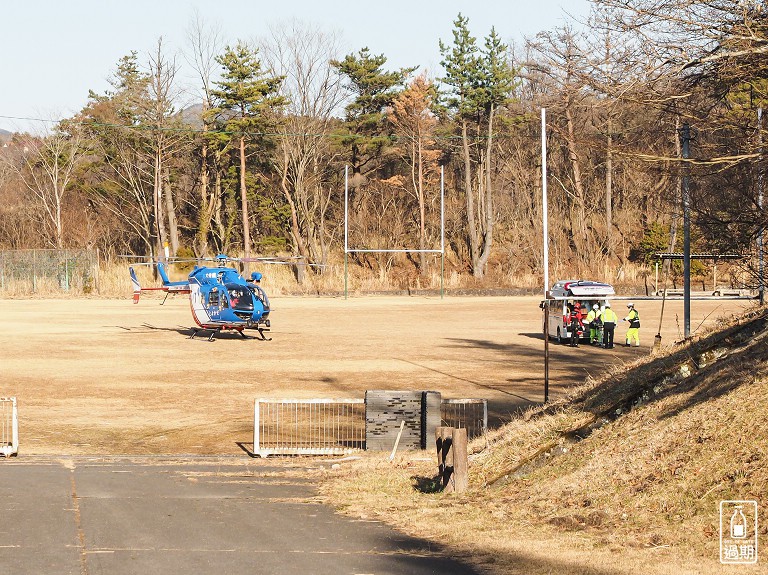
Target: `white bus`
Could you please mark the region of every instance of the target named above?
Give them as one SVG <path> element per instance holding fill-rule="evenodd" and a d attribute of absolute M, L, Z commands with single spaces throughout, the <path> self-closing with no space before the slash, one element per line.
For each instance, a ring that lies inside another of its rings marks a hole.
<path fill-rule="evenodd" d="M 589 311 L 596 303 L 602 310 L 610 297 L 615 295 L 614 289 L 610 284 L 586 280 L 566 280 L 555 283 L 549 293 L 549 299 L 541 301 L 540 308 L 548 307 L 549 337 L 554 339 L 559 343 L 568 342 L 572 336 L 566 321 L 569 312 L 577 302 L 581 305 L 584 320 Z M 582 338 L 588 338 L 589 333 L 586 328 Z"/>

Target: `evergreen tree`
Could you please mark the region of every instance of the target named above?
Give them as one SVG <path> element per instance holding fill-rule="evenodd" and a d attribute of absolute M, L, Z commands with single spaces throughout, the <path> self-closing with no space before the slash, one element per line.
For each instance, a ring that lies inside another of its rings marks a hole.
<path fill-rule="evenodd" d="M 257 51 L 240 42 L 234 47 L 227 47 L 224 53 L 215 59 L 223 68 L 222 76 L 211 93 L 213 106 L 207 113 L 207 118 L 214 119 L 223 129 L 225 133 L 220 136 L 225 139 L 235 138 L 239 154 L 240 198 L 242 217 L 244 258 L 250 257 L 250 233 L 246 176 L 246 168 L 247 146 L 258 144 L 263 151 L 270 146 L 270 133 L 276 119 L 276 109 L 285 105 L 285 99 L 278 94 L 283 77 L 271 76 L 262 69 Z"/>
<path fill-rule="evenodd" d="M 350 136 L 342 140 L 343 145 L 350 146 L 351 156 L 350 160 L 353 176 L 365 176 L 379 167 L 382 154 L 390 140 L 387 126 L 384 120 L 385 112 L 402 89 L 408 77 L 417 67 L 405 68 L 390 72 L 384 71 L 383 67 L 387 60 L 384 55 L 372 55 L 366 46 L 356 54 L 349 54 L 342 61 L 334 60 L 330 63 L 349 80 L 346 86 L 353 96 L 351 103 L 347 105 L 345 119 Z M 357 182 L 357 178 L 353 178 L 353 184 Z"/>
<path fill-rule="evenodd" d="M 476 40 L 469 32 L 467 18 L 459 14 L 453 31 L 454 42 L 452 48 L 440 41 L 440 50 L 443 57 L 442 65 L 446 73 L 442 80 L 447 89 L 445 96 L 447 114 L 455 123 L 460 133 L 461 156 L 463 161 L 464 188 L 468 234 L 468 246 L 474 276 L 480 277 L 484 276 L 493 241 L 494 218 L 492 178 L 494 123 L 498 110 L 509 102 L 516 85 L 516 73 L 507 56 L 507 46 L 501 42 L 494 28 L 486 39 L 483 50 L 478 48 Z"/>

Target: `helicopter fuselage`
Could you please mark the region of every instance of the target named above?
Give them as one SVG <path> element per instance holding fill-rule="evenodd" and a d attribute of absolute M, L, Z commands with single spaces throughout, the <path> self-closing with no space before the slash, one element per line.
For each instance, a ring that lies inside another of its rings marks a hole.
<path fill-rule="evenodd" d="M 208 330 L 235 330 L 241 332 L 245 329 L 256 329 L 263 335 L 263 330 L 269 327 L 269 317 L 270 307 L 268 297 L 262 288 L 255 283 L 247 281 L 233 268 L 221 267 L 197 267 L 189 274 L 190 304 L 193 317 L 199 327 Z"/>
<path fill-rule="evenodd" d="M 157 270 L 162 279 L 162 286 L 156 287 L 142 288 L 133 267 L 129 267 L 133 289 L 133 301 L 138 304 L 142 291 L 164 291 L 167 299 L 169 294 L 189 294 L 191 312 L 197 326 L 190 337 L 194 338 L 200 331 L 206 330 L 210 331 L 209 341 L 213 340 L 214 336 L 224 330 L 235 330 L 245 338 L 244 329 L 257 330 L 261 339 L 268 340 L 264 332 L 270 328 L 270 304 L 267 295 L 259 285 L 263 274 L 256 272 L 252 273 L 250 280 L 246 280 L 235 268 L 227 267 L 224 263 L 231 260 L 221 253 L 216 259 L 218 265 L 214 267 L 197 266 L 189 273 L 187 281 L 170 281 L 163 262 L 157 262 Z"/>

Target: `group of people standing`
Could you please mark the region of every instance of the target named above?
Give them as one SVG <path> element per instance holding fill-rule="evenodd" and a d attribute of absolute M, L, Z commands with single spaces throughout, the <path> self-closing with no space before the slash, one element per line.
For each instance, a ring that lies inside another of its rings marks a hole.
<path fill-rule="evenodd" d="M 588 328 L 590 345 L 600 345 L 608 350 L 614 347 L 614 333 L 618 320 L 617 314 L 612 310 L 610 302 L 606 302 L 602 307 L 596 302 L 588 312 L 584 314 L 580 302 L 575 302 L 568 310 L 565 320 L 571 334 L 570 345 L 578 348 L 578 342 Z M 639 329 L 640 325 L 639 314 L 632 303 L 627 303 L 628 315 L 621 320 L 629 322 L 625 346 L 633 345 L 639 348 Z"/>

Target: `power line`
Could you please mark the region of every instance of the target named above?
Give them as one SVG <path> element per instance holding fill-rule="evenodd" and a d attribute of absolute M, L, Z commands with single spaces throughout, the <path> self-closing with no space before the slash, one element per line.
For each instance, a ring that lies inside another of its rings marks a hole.
<path fill-rule="evenodd" d="M 18 121 L 32 121 L 36 122 L 57 123 L 62 120 L 55 120 L 38 118 L 22 117 L 8 116 L 4 115 L 0 115 L 0 118 Z"/>
<path fill-rule="evenodd" d="M 270 132 L 195 128 L 187 124 L 178 127 L 156 126 L 141 124 L 128 125 L 92 120 L 76 120 L 72 119 L 52 120 L 48 119 L 0 115 L 0 119 L 52 123 L 69 123 L 87 127 L 106 128 L 154 132 L 184 133 L 206 135 L 243 135 L 251 137 L 300 137 L 346 139 L 362 140 L 367 139 L 388 139 L 391 144 L 414 139 L 408 136 L 394 135 L 374 135 L 356 134 L 348 132 L 342 133 Z M 495 134 L 489 135 L 472 135 L 473 140 L 485 140 L 491 137 L 498 140 L 514 139 L 511 135 Z M 445 141 L 460 140 L 462 135 L 439 135 L 435 134 L 426 139 L 434 141 Z"/>

